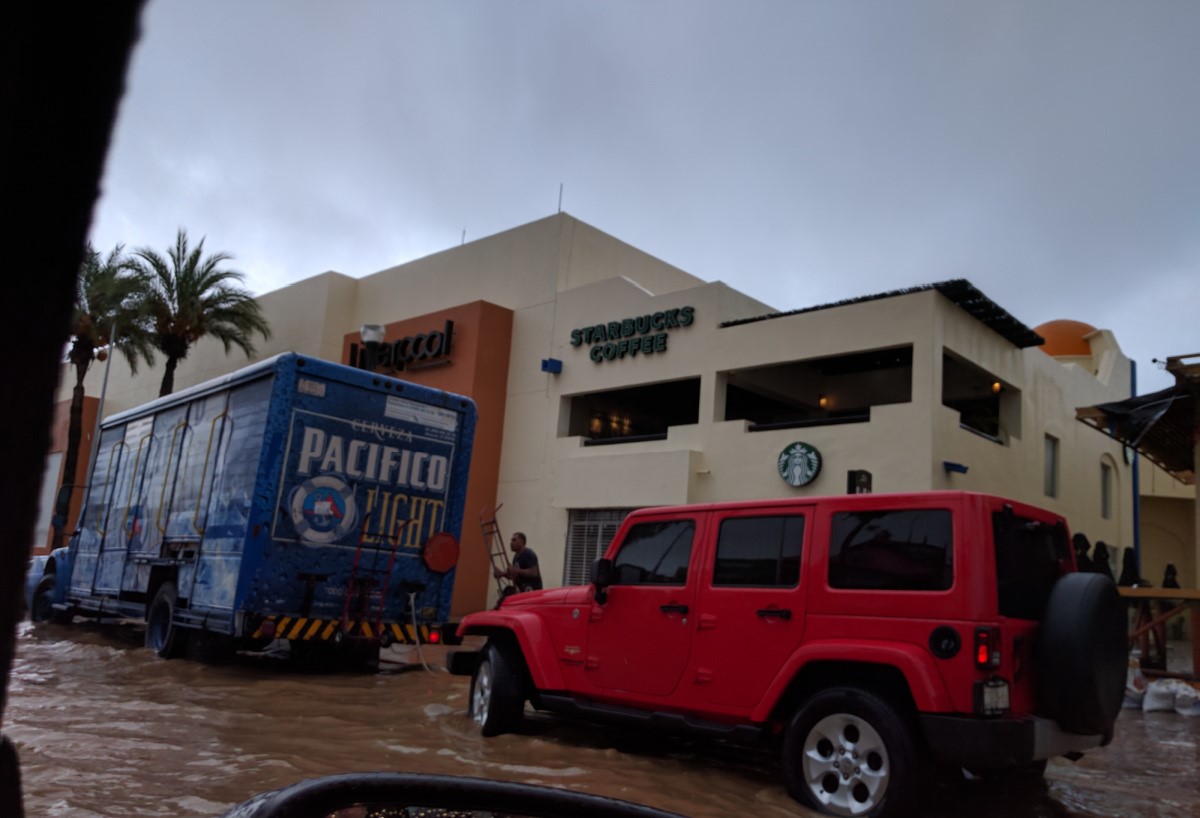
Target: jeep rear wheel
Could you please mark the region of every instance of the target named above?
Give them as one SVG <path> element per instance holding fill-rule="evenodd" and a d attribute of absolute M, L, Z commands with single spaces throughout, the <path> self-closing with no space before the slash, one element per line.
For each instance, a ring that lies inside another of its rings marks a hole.
<path fill-rule="evenodd" d="M 786 731 L 783 754 L 785 783 L 791 796 L 811 808 L 833 815 L 881 818 L 903 814 L 911 806 L 916 788 L 917 753 L 908 725 L 892 705 L 873 693 L 852 688 L 836 688 L 819 693 L 803 705 L 792 720 Z"/>
<path fill-rule="evenodd" d="M 484 648 L 472 679 L 469 706 L 469 714 L 479 726 L 481 734 L 486 737 L 514 731 L 519 728 L 522 721 L 525 700 L 521 660 L 509 647 L 489 642 Z"/>

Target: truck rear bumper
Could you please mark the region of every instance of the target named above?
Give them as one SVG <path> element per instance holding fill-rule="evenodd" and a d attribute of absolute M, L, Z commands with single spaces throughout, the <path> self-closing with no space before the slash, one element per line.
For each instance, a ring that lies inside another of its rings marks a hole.
<path fill-rule="evenodd" d="M 967 767 L 996 768 L 1025 765 L 1035 760 L 1045 759 L 1098 747 L 1106 743 L 1106 737 L 1101 735 L 1078 735 L 1063 732 L 1054 721 L 1038 717 L 1015 719 L 984 719 L 976 717 L 935 714 L 920 714 L 920 723 L 928 745 L 936 759 Z"/>

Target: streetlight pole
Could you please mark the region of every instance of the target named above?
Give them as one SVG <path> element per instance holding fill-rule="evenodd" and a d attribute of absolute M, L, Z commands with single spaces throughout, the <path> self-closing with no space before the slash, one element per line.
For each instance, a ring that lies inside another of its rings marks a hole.
<path fill-rule="evenodd" d="M 116 335 L 117 325 L 114 321 L 110 330 L 110 336 L 101 391 L 99 396 L 87 468 L 89 477 L 86 485 L 89 489 L 94 475 L 95 459 L 99 444 L 100 432 L 107 387 L 111 365 L 116 349 Z"/>

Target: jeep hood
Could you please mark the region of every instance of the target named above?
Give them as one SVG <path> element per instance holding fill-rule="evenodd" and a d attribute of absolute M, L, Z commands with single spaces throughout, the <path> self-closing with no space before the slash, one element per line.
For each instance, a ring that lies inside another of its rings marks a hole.
<path fill-rule="evenodd" d="M 588 586 L 575 586 L 520 593 L 507 598 L 501 607 L 505 610 L 550 604 L 572 604 L 583 603 L 591 597 L 593 587 Z"/>

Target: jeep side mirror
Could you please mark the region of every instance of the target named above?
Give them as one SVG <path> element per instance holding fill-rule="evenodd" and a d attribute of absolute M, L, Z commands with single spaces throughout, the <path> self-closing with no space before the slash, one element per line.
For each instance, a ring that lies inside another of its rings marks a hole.
<path fill-rule="evenodd" d="M 612 577 L 613 565 L 611 559 L 603 558 L 598 558 L 593 563 L 591 567 L 590 582 L 598 587 L 604 587 L 612 584 Z"/>
<path fill-rule="evenodd" d="M 603 604 L 606 599 L 606 587 L 612 584 L 613 564 L 611 559 L 599 558 L 594 561 L 591 567 L 590 578 L 592 584 L 596 589 L 595 598 L 598 603 Z"/>

